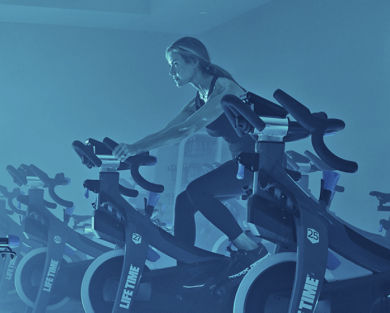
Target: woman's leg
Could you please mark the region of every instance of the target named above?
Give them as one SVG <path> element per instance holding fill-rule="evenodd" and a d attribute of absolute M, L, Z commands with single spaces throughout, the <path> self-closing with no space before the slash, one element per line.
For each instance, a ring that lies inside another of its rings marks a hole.
<path fill-rule="evenodd" d="M 174 228 L 174 234 L 177 239 L 182 242 L 186 244 L 193 245 L 195 244 L 196 231 L 195 224 L 195 216 L 196 210 L 193 205 L 188 196 L 187 191 L 184 191 L 177 196 L 175 205 Z"/>
<path fill-rule="evenodd" d="M 236 179 L 237 168 L 237 164 L 233 159 L 223 164 L 217 168 L 202 176 L 190 183 L 186 190 L 187 194 L 193 205 L 194 212 L 198 209 L 208 220 L 228 236 L 239 249 L 249 250 L 257 248 L 257 244 L 246 235 L 242 230 L 237 221 L 228 208 L 224 206 L 218 197 L 226 198 L 240 196 L 243 186 L 252 184 L 253 175 L 250 171 L 245 171 L 245 178 L 241 180 Z"/>

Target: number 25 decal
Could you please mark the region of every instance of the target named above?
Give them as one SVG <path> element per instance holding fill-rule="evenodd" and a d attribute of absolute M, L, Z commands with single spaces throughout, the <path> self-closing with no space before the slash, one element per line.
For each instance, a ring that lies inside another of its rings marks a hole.
<path fill-rule="evenodd" d="M 307 239 L 313 244 L 315 244 L 319 243 L 319 234 L 315 229 L 311 228 L 307 228 Z"/>

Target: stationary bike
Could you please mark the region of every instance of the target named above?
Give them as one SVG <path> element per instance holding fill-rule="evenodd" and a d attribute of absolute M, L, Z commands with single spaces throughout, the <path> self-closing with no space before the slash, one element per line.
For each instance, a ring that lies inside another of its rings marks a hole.
<path fill-rule="evenodd" d="M 299 185 L 294 174 L 285 170 L 285 143 L 311 136 L 313 147 L 319 158 L 334 171 L 352 173 L 357 170 L 357 164 L 339 157 L 332 153 L 324 142 L 324 136 L 330 133 L 334 133 L 344 128 L 344 122 L 338 119 L 329 119 L 325 113 L 312 113 L 302 104 L 280 89 L 273 94 L 282 107 L 257 95 L 252 102 L 229 95 L 222 98 L 225 113 L 239 136 L 248 133 L 257 141 L 256 153 L 239 155 L 238 161 L 255 173 L 253 194 L 248 201 L 249 219 L 253 233 L 274 242 L 281 248 L 280 252 L 267 258 L 250 269 L 241 282 L 236 295 L 234 305 L 234 313 L 274 312 L 301 313 L 323 312 L 342 313 L 350 312 L 357 313 L 389 312 L 389 302 L 387 297 L 390 293 L 390 243 L 381 236 L 363 231 L 349 224 L 330 213 L 328 209 L 337 183 L 337 173 L 323 178 L 319 201 Z M 349 277 L 345 275 L 347 268 L 354 268 Z M 286 117 L 289 113 L 296 121 Z"/>
<path fill-rule="evenodd" d="M 3 243 L 5 250 L 11 257 L 4 258 L 1 260 L 0 279 L 0 294 L 8 297 L 15 292 L 14 283 L 14 275 L 17 265 L 22 257 L 30 250 L 39 246 L 37 243 L 27 238 L 20 223 L 18 223 L 18 220 L 11 217 L 16 213 L 16 216 L 21 220 L 26 212 L 18 208 L 17 207 L 14 202 L 20 194 L 20 190 L 16 188 L 10 191 L 4 186 L 0 185 L 0 204 L 0 235 L 3 236 L 7 233 L 11 233 L 17 236 L 18 240 L 18 245 L 12 248 L 13 250 L 8 250 L 9 247 Z M 11 245 L 12 243 L 12 235 L 11 237 Z"/>
<path fill-rule="evenodd" d="M 88 269 L 82 283 L 82 302 L 86 313 L 129 312 L 157 313 L 192 312 L 232 312 L 235 291 L 241 278 L 230 280 L 224 276 L 224 271 L 229 263 L 230 258 L 191 246 L 185 245 L 150 220 L 157 195 L 163 191 L 163 186 L 152 183 L 144 179 L 139 172 L 139 167 L 156 164 L 156 159 L 147 153 L 136 155 L 122 162 L 113 157 L 112 150 L 117 144 L 106 137 L 102 142 L 91 139 L 84 143 L 75 140 L 73 147 L 85 165 L 90 168 L 96 167 L 100 168 L 99 180 L 86 180 L 83 186 L 99 194 L 94 219 L 94 230 L 102 237 L 123 247 L 123 252 L 116 251 L 103 254 L 94 261 Z M 124 198 L 126 192 L 119 184 L 119 172 L 123 170 L 129 170 L 135 182 L 145 189 L 150 191 L 151 195 L 143 213 L 133 207 Z M 148 268 L 147 255 L 151 248 L 178 260 L 179 265 L 155 270 Z M 103 226 L 102 221 L 110 222 Z"/>
<path fill-rule="evenodd" d="M 30 251 L 20 260 L 15 273 L 15 285 L 17 293 L 24 303 L 29 307 L 28 312 L 42 313 L 52 309 L 58 310 L 71 299 L 80 299 L 80 293 L 81 279 L 92 258 L 112 249 L 87 238 L 67 226 L 73 212 L 73 203 L 59 197 L 54 189 L 58 186 L 69 184 L 69 180 L 61 172 L 51 179 L 44 171 L 33 165 L 22 165 L 17 169 L 9 165 L 7 169 L 16 183 L 20 186 L 28 186 L 28 194 L 17 197 L 19 201 L 27 207 L 26 215 L 23 221 L 23 230 L 34 240 L 41 243 L 42 247 Z M 65 208 L 63 220 L 58 219 L 49 210 L 57 208 L 57 204 Z M 44 200 L 44 187 L 48 189 L 49 194 L 55 203 Z M 78 256 L 89 255 L 87 259 Z"/>

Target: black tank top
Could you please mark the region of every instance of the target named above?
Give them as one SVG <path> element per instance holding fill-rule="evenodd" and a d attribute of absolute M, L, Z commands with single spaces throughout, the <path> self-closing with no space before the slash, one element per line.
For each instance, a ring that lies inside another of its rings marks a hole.
<path fill-rule="evenodd" d="M 233 158 L 237 157 L 240 153 L 245 152 L 254 152 L 255 148 L 255 143 L 253 139 L 248 135 L 244 135 L 243 137 L 239 137 L 236 133 L 233 127 L 230 123 L 225 114 L 221 114 L 218 118 L 206 126 L 206 129 L 209 135 L 215 137 L 222 137 L 228 144 Z M 195 103 L 196 111 L 206 103 L 200 98 L 199 92 L 197 92 L 195 99 Z M 211 95 L 214 90 L 215 84 L 218 77 L 214 76 L 213 80 L 211 82 L 210 87 L 208 91 L 207 98 Z"/>

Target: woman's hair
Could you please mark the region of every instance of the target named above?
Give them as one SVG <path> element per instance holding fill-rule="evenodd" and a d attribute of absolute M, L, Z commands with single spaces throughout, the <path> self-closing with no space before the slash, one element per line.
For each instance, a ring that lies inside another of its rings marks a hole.
<path fill-rule="evenodd" d="M 224 77 L 234 80 L 230 73 L 220 67 L 216 65 L 211 63 L 210 57 L 206 47 L 201 41 L 193 37 L 182 37 L 169 46 L 166 50 L 166 55 L 170 52 L 175 52 L 181 55 L 186 63 L 191 61 L 198 60 L 200 68 L 203 72 L 219 77 Z"/>

